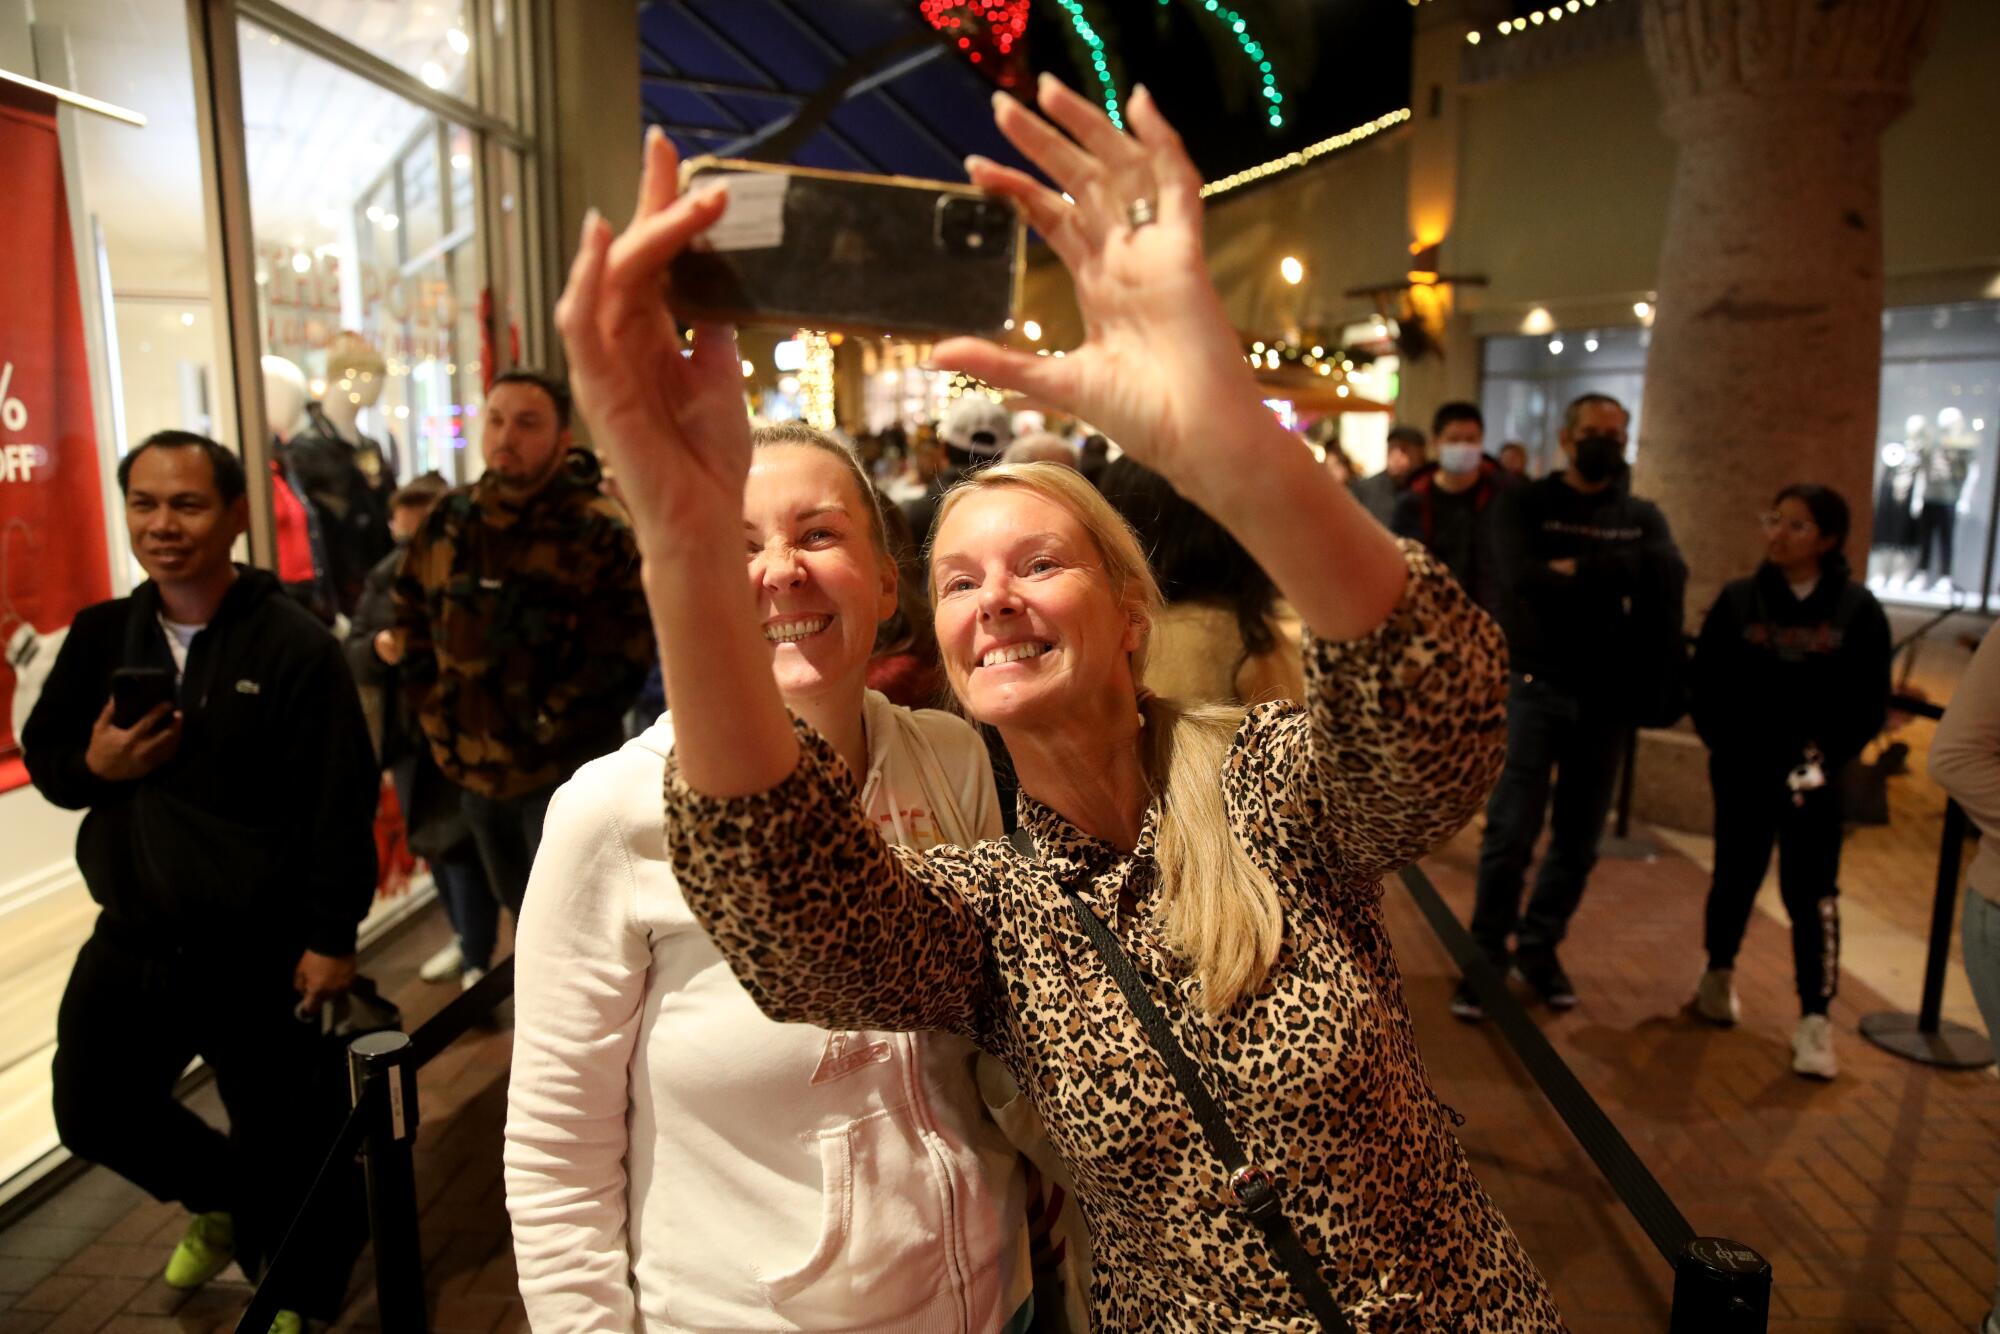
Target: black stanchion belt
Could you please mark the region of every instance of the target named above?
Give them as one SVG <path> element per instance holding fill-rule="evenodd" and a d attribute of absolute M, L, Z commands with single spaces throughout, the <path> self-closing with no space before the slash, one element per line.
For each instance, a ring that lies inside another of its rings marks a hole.
<path fill-rule="evenodd" d="M 1213 1149 L 1228 1171 L 1230 1187 L 1237 1207 L 1259 1227 L 1295 1289 L 1324 1330 L 1337 1334 L 1351 1334 L 1352 1329 L 1333 1297 L 1327 1283 L 1283 1213 L 1273 1179 L 1265 1169 L 1252 1164 L 1230 1127 L 1225 1113 L 1210 1094 L 1196 1065 L 1184 1052 L 1113 933 L 1072 886 L 1062 884 L 1077 917 L 1145 1031 L 1157 1055 L 1164 1061 Z M 1009 836 L 1014 848 L 1031 861 L 1040 860 L 1031 835 L 1023 825 Z"/>
<path fill-rule="evenodd" d="M 512 994 L 514 959 L 511 955 L 494 967 L 471 988 L 455 998 L 411 1035 L 411 1061 L 419 1068 L 433 1059 L 475 1023 L 485 1018 L 504 1000 Z"/>
<path fill-rule="evenodd" d="M 1697 1235 L 1678 1207 L 1548 1040 L 1507 989 L 1504 978 L 1458 920 L 1424 872 L 1413 864 L 1399 872 L 1404 884 L 1523 1066 L 1667 1262 L 1677 1266 Z"/>
<path fill-rule="evenodd" d="M 350 1112 L 275 1254 L 264 1270 L 252 1299 L 236 1326 L 236 1334 L 266 1334 L 283 1304 L 282 1286 L 273 1280 L 288 1275 L 297 1262 L 290 1253 L 302 1222 L 338 1169 L 351 1168 L 365 1133 L 365 1112 L 373 1110 L 371 1100 L 363 1099 Z M 412 1063 L 420 1069 L 512 993 L 514 960 L 511 956 L 490 970 L 475 986 L 454 999 L 411 1035 Z"/>
<path fill-rule="evenodd" d="M 267 1334 L 285 1300 L 281 1281 L 297 1266 L 297 1243 L 305 1219 L 320 1198 L 324 1189 L 340 1170 L 353 1171 L 355 1157 L 365 1132 L 366 1112 L 373 1110 L 367 1099 L 352 1108 L 280 1244 L 262 1273 L 250 1302 L 236 1326 L 236 1334 Z"/>

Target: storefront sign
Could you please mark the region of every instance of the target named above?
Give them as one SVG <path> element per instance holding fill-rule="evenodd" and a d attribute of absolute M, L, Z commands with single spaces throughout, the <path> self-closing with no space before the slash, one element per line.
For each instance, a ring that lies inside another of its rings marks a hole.
<path fill-rule="evenodd" d="M 7 227 L 0 237 L 0 792 L 26 782 L 16 735 L 52 665 L 61 638 L 77 611 L 110 595 L 95 427 L 76 270 L 53 104 L 34 106 L 11 100 L 0 103 L 0 161 L 8 165 Z"/>

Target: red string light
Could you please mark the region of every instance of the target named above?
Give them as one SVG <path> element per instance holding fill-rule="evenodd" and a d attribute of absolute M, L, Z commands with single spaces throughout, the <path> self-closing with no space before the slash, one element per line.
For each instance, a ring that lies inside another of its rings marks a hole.
<path fill-rule="evenodd" d="M 996 63 L 1001 83 L 1011 83 L 1018 72 L 1017 50 L 1024 42 L 1032 0 L 920 0 L 922 16 L 933 28 L 952 37 L 971 63 L 983 64 L 990 59 Z"/>

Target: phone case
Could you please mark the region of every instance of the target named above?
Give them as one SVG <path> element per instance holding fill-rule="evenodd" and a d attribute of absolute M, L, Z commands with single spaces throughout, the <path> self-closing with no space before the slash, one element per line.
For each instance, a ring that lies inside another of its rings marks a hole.
<path fill-rule="evenodd" d="M 1016 306 L 1022 280 L 1024 226 L 1012 204 L 986 195 L 969 185 L 698 157 L 682 165 L 683 188 L 718 175 L 733 176 L 729 208 L 710 233 L 676 260 L 671 270 L 671 298 L 677 318 L 723 321 L 740 325 L 916 336 L 999 334 Z"/>
<path fill-rule="evenodd" d="M 114 670 L 111 680 L 113 703 L 113 725 L 122 728 L 133 727 L 158 705 L 173 703 L 177 694 L 173 674 L 164 669 L 142 668 L 121 668 Z"/>

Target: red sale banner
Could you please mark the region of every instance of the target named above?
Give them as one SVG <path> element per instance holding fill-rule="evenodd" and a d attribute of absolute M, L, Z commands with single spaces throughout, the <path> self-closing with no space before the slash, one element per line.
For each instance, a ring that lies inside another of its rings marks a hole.
<path fill-rule="evenodd" d="M 0 161 L 8 165 L 7 229 L 0 241 L 0 792 L 27 781 L 16 738 L 54 662 L 60 642 L 77 610 L 110 596 L 99 466 L 79 293 L 53 104 L 25 101 L 11 91 L 0 103 Z"/>

